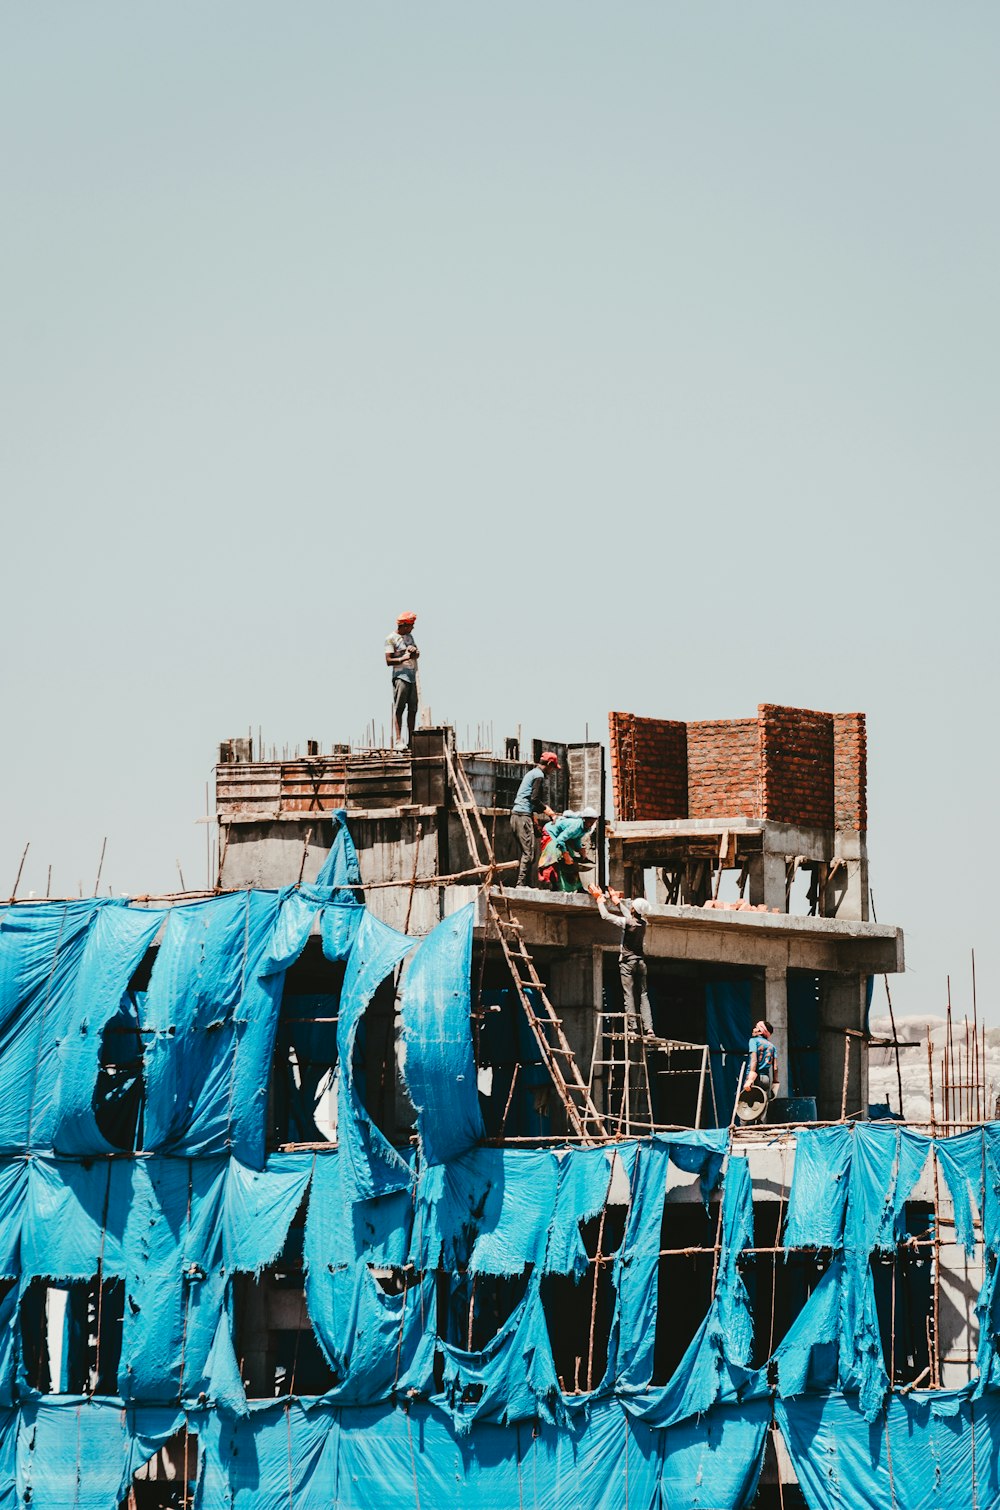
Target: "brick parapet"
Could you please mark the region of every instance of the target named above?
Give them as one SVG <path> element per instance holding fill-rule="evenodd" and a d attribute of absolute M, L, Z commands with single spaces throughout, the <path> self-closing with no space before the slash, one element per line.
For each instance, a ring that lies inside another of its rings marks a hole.
<path fill-rule="evenodd" d="M 867 827 L 867 750 L 865 716 L 859 713 L 834 714 L 762 703 L 755 718 L 690 722 L 645 718 L 618 712 L 609 715 L 614 813 L 622 820 L 673 820 L 736 817 L 761 818 L 813 828 L 864 831 Z"/>
<path fill-rule="evenodd" d="M 833 790 L 834 824 L 838 830 L 851 830 L 863 832 L 867 830 L 867 750 L 866 719 L 863 713 L 833 714 L 834 741 L 833 746 Z"/>
<path fill-rule="evenodd" d="M 761 816 L 761 766 L 758 719 L 692 722 L 687 725 L 687 816 L 693 820 L 718 816 L 744 816 L 750 818 Z"/>

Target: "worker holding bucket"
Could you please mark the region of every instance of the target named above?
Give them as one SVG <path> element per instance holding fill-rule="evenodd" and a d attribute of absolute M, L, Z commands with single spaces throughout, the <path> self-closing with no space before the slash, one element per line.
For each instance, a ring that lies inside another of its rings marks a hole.
<path fill-rule="evenodd" d="M 776 1052 L 771 1040 L 772 1030 L 770 1023 L 761 1018 L 754 1026 L 748 1047 L 749 1056 L 747 1072 L 745 1076 L 737 1105 L 737 1112 L 742 1122 L 765 1121 L 768 1103 L 776 1097 L 779 1080 Z"/>

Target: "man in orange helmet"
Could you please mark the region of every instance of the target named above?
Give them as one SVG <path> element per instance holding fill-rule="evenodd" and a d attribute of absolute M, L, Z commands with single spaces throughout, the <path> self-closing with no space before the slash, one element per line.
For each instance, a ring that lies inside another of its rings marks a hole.
<path fill-rule="evenodd" d="M 419 652 L 412 633 L 417 614 L 409 611 L 398 615 L 396 632 L 389 635 L 385 643 L 385 663 L 392 668 L 392 690 L 395 743 L 401 743 L 404 711 L 407 722 L 407 745 L 411 745 L 416 720 L 418 701 L 417 666 Z"/>

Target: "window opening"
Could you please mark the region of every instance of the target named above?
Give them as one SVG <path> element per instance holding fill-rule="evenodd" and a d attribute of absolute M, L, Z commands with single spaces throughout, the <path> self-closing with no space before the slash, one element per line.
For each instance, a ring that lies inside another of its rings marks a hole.
<path fill-rule="evenodd" d="M 134 971 L 115 1013 L 104 1026 L 100 1044 L 98 1073 L 93 1102 L 95 1120 L 102 1135 L 113 1147 L 129 1152 L 142 1147 L 145 1090 L 144 1079 L 144 1031 L 140 1025 L 151 976 L 158 954 L 158 945 L 148 948 Z"/>
<path fill-rule="evenodd" d="M 182 1427 L 145 1463 L 136 1469 L 127 1495 L 118 1510 L 188 1510 L 194 1504 L 198 1475 L 199 1444 L 197 1434 Z"/>
<path fill-rule="evenodd" d="M 931 1372 L 931 1346 L 933 1322 L 933 1272 L 935 1234 L 933 1205 L 925 1202 L 907 1202 L 904 1211 L 904 1233 L 892 1254 L 873 1254 L 871 1264 L 877 1314 L 884 1359 L 892 1385 L 928 1384 Z"/>
<path fill-rule="evenodd" d="M 117 1378 L 121 1352 L 125 1290 L 122 1279 L 77 1281 L 55 1284 L 37 1277 L 30 1282 L 20 1302 L 22 1351 L 25 1373 L 31 1387 L 43 1394 L 117 1394 Z"/>
<path fill-rule="evenodd" d="M 665 1202 L 660 1235 L 661 1253 L 658 1266 L 656 1327 L 654 1345 L 653 1385 L 664 1385 L 670 1380 L 707 1314 L 711 1305 L 718 1204 L 707 1213 L 702 1202 Z"/>
<path fill-rule="evenodd" d="M 234 1346 L 247 1398 L 271 1398 L 294 1394 L 315 1395 L 326 1393 L 337 1381 L 317 1340 L 306 1304 L 303 1253 L 307 1197 L 303 1199 L 291 1225 L 280 1257 L 258 1275 L 236 1274 L 233 1281 L 234 1327 Z"/>
<path fill-rule="evenodd" d="M 519 1274 L 511 1276 L 493 1276 L 461 1271 L 437 1271 L 435 1278 L 436 1319 L 438 1336 L 450 1345 L 470 1352 L 483 1350 L 496 1335 L 524 1297 L 531 1272 L 530 1266 Z M 439 1349 L 435 1351 L 433 1369 L 435 1388 L 439 1393 L 444 1387 L 444 1358 Z M 475 1403 L 482 1395 L 481 1385 L 469 1384 L 462 1393 L 464 1403 Z"/>
<path fill-rule="evenodd" d="M 738 1258 L 738 1267 L 747 1289 L 753 1320 L 752 1368 L 764 1367 L 783 1340 L 832 1262 L 832 1250 L 794 1249 L 780 1246 L 785 1213 L 785 1201 L 755 1200 L 753 1206 L 753 1247 Z"/>
<path fill-rule="evenodd" d="M 286 971 L 277 1025 L 271 1083 L 272 1144 L 336 1142 L 337 1108 L 336 1098 L 337 1022 L 345 963 L 326 960 L 319 937 L 310 937 L 300 957 Z"/>
<path fill-rule="evenodd" d="M 516 990 L 511 986 L 483 987 L 474 1016 L 476 1057 L 481 1108 L 487 1138 L 548 1136 L 551 1130 L 550 1101 L 552 1081 Z M 536 994 L 528 987 L 528 995 Z"/>

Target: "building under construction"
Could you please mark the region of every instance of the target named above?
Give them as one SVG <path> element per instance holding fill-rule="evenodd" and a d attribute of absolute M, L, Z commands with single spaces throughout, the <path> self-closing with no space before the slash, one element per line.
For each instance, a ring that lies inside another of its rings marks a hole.
<path fill-rule="evenodd" d="M 985 1507 L 1000 1504 L 997 1257 L 1000 1250 L 1000 1138 L 985 1109 L 977 1028 L 967 1040 L 963 1079 L 929 1058 L 929 1123 L 903 1122 L 904 1106 L 869 1108 L 868 1051 L 905 1052 L 867 1028 L 873 983 L 903 969 L 902 933 L 869 917 L 865 719 L 765 705 L 749 720 L 689 723 L 611 713 L 609 805 L 603 745 L 552 740 L 460 752 L 450 727 L 419 728 L 407 752 L 344 746 L 268 761 L 250 738 L 226 741 L 216 770 L 217 874 L 211 891 L 165 898 L 10 901 L 0 924 L 0 1275 L 0 1507 L 409 1510 L 672 1510 L 676 1507 Z M 561 755 L 546 796 L 553 810 L 594 808 L 593 874 L 650 902 L 645 947 L 656 1040 L 646 1044 L 623 1007 L 615 934 L 586 893 L 513 887 L 512 798 L 542 748 Z M 772 1022 L 782 1085 L 765 1124 L 744 1122 L 739 1109 L 751 1027 L 760 1016 Z"/>

